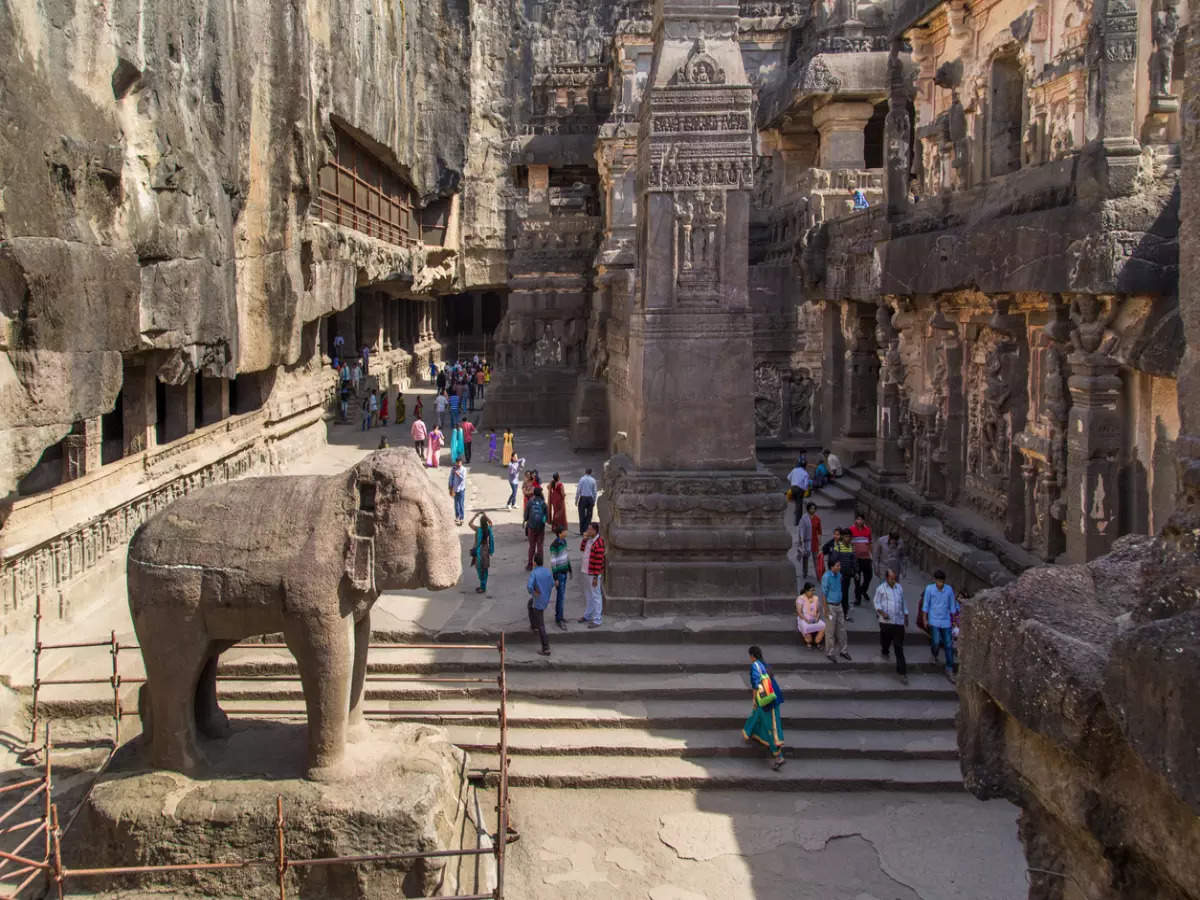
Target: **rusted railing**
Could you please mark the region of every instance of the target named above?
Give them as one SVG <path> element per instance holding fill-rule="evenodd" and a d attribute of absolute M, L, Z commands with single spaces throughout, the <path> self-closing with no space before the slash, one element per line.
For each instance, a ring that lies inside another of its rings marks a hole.
<path fill-rule="evenodd" d="M 493 751 L 499 754 L 496 834 L 490 847 L 289 860 L 286 854 L 285 823 L 282 796 L 276 800 L 276 853 L 275 857 L 162 865 L 86 868 L 65 868 L 61 861 L 61 838 L 74 821 L 74 813 L 62 829 L 51 793 L 51 749 L 49 724 L 45 725 L 45 743 L 34 748 L 32 736 L 25 760 L 37 760 L 44 768 L 42 776 L 0 788 L 0 837 L 27 828 L 32 832 L 12 851 L 0 851 L 0 890 L 8 890 L 7 881 L 22 877 L 8 893 L 0 893 L 0 900 L 15 900 L 42 875 L 62 898 L 65 883 L 72 879 L 99 879 L 138 874 L 265 867 L 276 867 L 280 900 L 286 900 L 286 875 L 289 869 L 338 864 L 351 865 L 421 859 L 494 856 L 496 864 L 496 887 L 488 893 L 437 898 L 433 900 L 503 900 L 505 847 L 518 836 L 510 824 L 508 785 L 508 741 L 506 650 L 503 634 L 496 644 L 381 643 L 369 645 L 372 650 L 446 650 L 498 652 L 499 663 L 497 682 L 500 696 L 496 715 L 499 728 L 498 744 L 459 745 L 465 750 Z M 121 685 L 145 683 L 146 678 L 121 676 L 120 659 L 121 651 L 140 651 L 138 644 L 120 644 L 114 631 L 106 641 L 49 644 L 40 640 L 40 604 L 36 617 L 33 677 L 33 735 L 41 722 L 39 694 L 44 685 L 110 684 L 112 689 L 113 753 L 121 742 L 121 718 L 139 713 L 121 708 Z M 40 679 L 41 655 L 51 650 L 107 648 L 112 658 L 111 674 L 108 678 Z M 429 708 L 412 712 L 364 708 L 364 716 L 419 719 L 480 715 L 479 710 Z M 368 681 L 432 682 L 457 684 L 493 682 L 491 678 L 422 676 L 367 676 Z M 41 794 L 45 800 L 39 818 L 5 826 L 6 819 Z M 298 674 L 218 675 L 218 681 L 299 680 Z M 277 717 L 303 716 L 302 709 L 238 708 L 240 714 Z M 38 835 L 46 835 L 42 860 L 19 855 Z M 286 650 L 283 643 L 239 644 L 230 649 Z M 8 793 L 29 788 L 9 810 L 2 807 Z M 111 751 L 97 775 L 112 757 Z"/>
<path fill-rule="evenodd" d="M 52 845 L 51 824 L 53 817 L 50 729 L 46 726 L 40 776 L 0 787 L 0 839 L 7 839 L 24 831 L 30 832 L 12 849 L 0 851 L 0 900 L 14 900 L 52 868 Z M 40 797 L 39 815 L 14 823 L 8 822 L 20 810 L 25 809 Z M 27 847 L 41 837 L 43 850 L 40 859 L 24 855 Z"/>

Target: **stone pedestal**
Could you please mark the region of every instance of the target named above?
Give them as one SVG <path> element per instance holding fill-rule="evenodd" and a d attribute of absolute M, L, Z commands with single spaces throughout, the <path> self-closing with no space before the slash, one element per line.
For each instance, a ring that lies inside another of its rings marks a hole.
<path fill-rule="evenodd" d="M 607 467 L 600 514 L 608 539 L 610 559 L 606 589 L 608 610 L 635 613 L 690 611 L 715 612 L 783 604 L 794 592 L 794 574 L 785 557 L 790 540 L 782 525 L 783 493 L 775 477 L 758 471 L 754 445 L 753 384 L 748 360 L 753 358 L 753 328 L 748 295 L 749 194 L 754 172 L 752 97 L 737 38 L 738 5 L 717 0 L 660 0 L 655 7 L 655 44 L 651 78 L 643 102 L 638 146 L 639 238 L 637 293 L 629 324 L 629 457 L 615 457 Z"/>
<path fill-rule="evenodd" d="M 122 747 L 85 802 L 79 818 L 62 845 L 67 867 L 103 867 L 184 864 L 192 862 L 277 857 L 276 796 L 282 796 L 286 853 L 292 859 L 454 849 L 460 846 L 466 786 L 464 752 L 451 745 L 442 729 L 424 725 L 373 726 L 367 739 L 347 746 L 345 777 L 332 783 L 303 781 L 306 754 L 305 725 L 257 722 L 237 723 L 232 737 L 205 745 L 212 769 L 192 778 L 175 772 L 146 769 L 140 754 L 140 737 Z M 457 863 L 449 858 L 362 865 L 337 864 L 292 868 L 287 875 L 288 896 L 378 899 L 458 894 Z M 279 890 L 274 865 L 240 869 L 189 871 L 132 876 L 107 881 L 98 887 L 150 888 L 241 900 L 278 898 Z"/>
<path fill-rule="evenodd" d="M 1069 360 L 1071 374 L 1068 382 L 1072 401 L 1068 421 L 1067 444 L 1067 518 L 1065 526 L 1067 562 L 1081 563 L 1100 557 L 1109 550 L 1117 536 L 1119 521 L 1118 473 L 1122 439 L 1122 425 L 1119 407 L 1121 387 L 1117 362 L 1106 355 L 1074 353 Z"/>
<path fill-rule="evenodd" d="M 602 525 L 607 536 L 610 564 L 605 586 L 605 610 L 616 614 L 665 615 L 689 612 L 712 614 L 785 613 L 794 607 L 795 573 L 785 559 L 791 540 L 781 524 L 785 502 L 778 478 L 768 473 L 753 471 L 684 471 L 655 472 L 634 470 L 628 457 L 615 456 L 606 464 L 601 511 Z"/>

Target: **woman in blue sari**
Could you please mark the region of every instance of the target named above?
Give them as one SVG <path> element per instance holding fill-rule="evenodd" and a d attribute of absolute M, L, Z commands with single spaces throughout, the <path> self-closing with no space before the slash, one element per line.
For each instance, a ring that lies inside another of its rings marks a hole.
<path fill-rule="evenodd" d="M 460 424 L 456 424 L 452 432 L 450 450 L 451 448 L 451 458 L 452 464 L 465 455 L 463 430 Z"/>
<path fill-rule="evenodd" d="M 784 743 L 780 709 L 783 698 L 777 684 L 763 660 L 762 651 L 758 646 L 751 646 L 748 651 L 751 660 L 750 675 L 753 709 L 742 730 L 743 738 L 748 742 L 754 739 L 769 749 L 772 755 L 772 768 L 778 770 L 786 761 L 782 751 Z"/>

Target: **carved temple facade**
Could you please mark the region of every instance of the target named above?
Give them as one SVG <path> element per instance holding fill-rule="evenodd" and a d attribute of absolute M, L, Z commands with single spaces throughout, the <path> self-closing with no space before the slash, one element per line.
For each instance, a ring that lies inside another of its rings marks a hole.
<path fill-rule="evenodd" d="M 858 501 L 878 526 L 901 528 L 927 568 L 945 567 L 968 589 L 1004 582 L 1032 564 L 1097 558 L 1123 533 L 1156 531 L 1173 509 L 1176 374 L 1183 345 L 1177 311 L 1178 152 L 1182 56 L 1175 50 L 1188 14 L 1170 0 L 910 2 L 740 4 L 736 38 L 754 96 L 747 284 L 753 336 L 747 357 L 758 458 L 782 466 L 800 449 L 834 448 L 865 482 Z M 667 136 L 671 169 L 690 192 L 740 179 L 720 158 L 688 160 L 686 145 L 711 143 L 740 122 L 697 101 L 690 113 L 648 121 L 644 103 L 655 50 L 650 6 L 628 3 L 608 10 L 610 38 L 580 45 L 580 59 L 538 59 L 529 122 L 511 149 L 519 212 L 510 264 L 510 289 L 528 291 L 522 307 L 511 306 L 498 338 L 504 371 L 526 411 L 501 417 L 529 424 L 562 425 L 565 407 L 575 445 L 631 453 L 644 398 L 629 354 L 641 296 L 658 265 L 672 265 L 677 289 L 703 278 L 708 235 L 725 224 L 725 210 L 701 194 L 675 206 L 675 259 L 643 260 L 638 230 L 649 220 L 638 179 L 661 177 L 638 154 L 648 126 Z"/>

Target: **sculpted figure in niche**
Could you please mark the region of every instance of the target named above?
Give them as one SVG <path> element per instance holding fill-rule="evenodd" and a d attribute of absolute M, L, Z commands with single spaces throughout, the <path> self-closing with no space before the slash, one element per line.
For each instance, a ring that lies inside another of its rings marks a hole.
<path fill-rule="evenodd" d="M 129 546 L 127 565 L 128 602 L 148 678 L 138 700 L 152 765 L 187 773 L 204 765 L 198 734 L 214 739 L 229 735 L 229 721 L 217 704 L 215 680 L 219 654 L 247 637 L 281 631 L 300 671 L 308 719 L 308 777 L 337 777 L 346 739 L 364 731 L 362 696 L 370 634 L 370 609 L 382 590 L 413 588 L 446 589 L 456 584 L 461 574 L 460 553 L 446 498 L 435 491 L 417 457 L 410 450 L 379 450 L 339 476 L 254 477 L 204 489 L 173 503 L 139 528 Z"/>
<path fill-rule="evenodd" d="M 1151 26 L 1154 49 L 1150 59 L 1150 72 L 1151 96 L 1160 98 L 1171 97 L 1171 88 L 1174 46 L 1180 29 L 1178 13 L 1176 9 L 1177 0 L 1155 0 Z"/>
<path fill-rule="evenodd" d="M 1007 424 L 1004 418 L 1011 390 L 1006 377 L 1003 355 L 999 347 L 993 346 L 988 350 L 984 365 L 984 377 L 985 381 L 983 401 L 984 415 L 981 424 L 983 451 L 986 455 L 989 473 L 996 475 L 1008 474 L 1008 447 Z"/>
<path fill-rule="evenodd" d="M 782 424 L 782 382 L 779 371 L 771 364 L 761 363 L 754 369 L 755 395 L 755 432 L 757 436 L 779 436 Z"/>
<path fill-rule="evenodd" d="M 1108 355 L 1116 345 L 1119 336 L 1109 329 L 1117 314 L 1117 306 L 1114 302 L 1103 303 L 1096 295 L 1081 295 L 1072 301 L 1070 314 L 1073 325 L 1071 336 L 1072 345 L 1078 353 L 1085 355 L 1099 354 Z"/>
<path fill-rule="evenodd" d="M 553 334 L 549 322 L 543 325 L 543 332 L 535 344 L 533 354 L 533 364 L 535 368 L 563 365 L 563 348 L 561 339 Z"/>
<path fill-rule="evenodd" d="M 813 430 L 813 400 L 815 393 L 815 383 L 806 370 L 799 370 L 793 375 L 791 395 L 790 421 L 792 432 L 809 432 Z"/>

